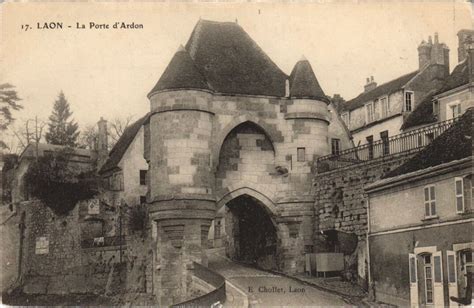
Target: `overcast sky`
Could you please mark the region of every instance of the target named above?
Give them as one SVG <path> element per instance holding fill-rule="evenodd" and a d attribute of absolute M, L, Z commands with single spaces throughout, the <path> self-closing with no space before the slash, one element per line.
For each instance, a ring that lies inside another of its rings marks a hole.
<path fill-rule="evenodd" d="M 243 28 L 284 72 L 289 74 L 293 66 L 304 54 L 310 62 L 325 93 L 329 95 L 338 93 L 348 100 L 362 92 L 366 77 L 373 75 L 379 84 L 418 69 L 417 45 L 438 31 L 440 40 L 450 47 L 451 71 L 457 63 L 457 33 L 460 29 L 473 27 L 472 6 L 465 2 L 446 1 L 415 3 L 351 1 L 319 4 L 177 4 L 144 2 L 108 3 L 104 2 L 64 3 L 7 3 L 2 5 L 2 69 L 0 81 L 15 85 L 25 109 L 15 114 L 18 119 L 36 116 L 47 119 L 60 89 L 64 91 L 76 119 L 81 126 L 95 122 L 102 116 L 109 119 L 119 116 L 133 115 L 138 118 L 150 109 L 146 95 L 156 83 L 180 44 L 185 44 L 199 18 L 221 21 L 237 21 Z M 118 21 L 141 23 L 144 28 L 133 30 L 76 30 L 76 22 L 89 26 L 89 22 L 113 24 Z M 21 30 L 21 24 L 27 24 L 36 28 L 36 23 L 54 22 L 64 22 L 64 30 Z"/>

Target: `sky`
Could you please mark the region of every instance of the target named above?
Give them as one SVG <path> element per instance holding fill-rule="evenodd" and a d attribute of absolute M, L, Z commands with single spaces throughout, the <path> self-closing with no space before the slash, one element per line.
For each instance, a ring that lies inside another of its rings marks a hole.
<path fill-rule="evenodd" d="M 287 2 L 240 3 L 127 2 L 30 2 L 5 2 L 1 6 L 1 61 L 0 82 L 14 84 L 25 108 L 13 115 L 21 121 L 36 116 L 46 120 L 59 93 L 63 90 L 80 127 L 96 123 L 101 116 L 107 119 L 132 115 L 137 119 L 150 110 L 149 102 L 146 96 L 158 80 L 172 57 L 181 44 L 185 44 L 199 18 L 220 21 L 237 21 L 243 28 L 287 75 L 303 54 L 310 62 L 325 93 L 331 95 L 338 93 L 348 100 L 362 92 L 366 77 L 372 76 L 380 84 L 418 69 L 417 45 L 438 31 L 440 41 L 446 43 L 450 49 L 451 71 L 457 63 L 457 33 L 460 29 L 473 28 L 472 3 L 457 1 L 404 2 L 394 1 L 321 1 L 317 3 Z M 112 25 L 116 22 L 143 24 L 143 29 L 89 29 L 90 23 Z M 46 22 L 63 22 L 63 29 L 37 29 L 37 24 Z M 87 29 L 76 29 L 76 23 L 85 25 Z M 25 31 L 24 24 L 34 28 Z"/>

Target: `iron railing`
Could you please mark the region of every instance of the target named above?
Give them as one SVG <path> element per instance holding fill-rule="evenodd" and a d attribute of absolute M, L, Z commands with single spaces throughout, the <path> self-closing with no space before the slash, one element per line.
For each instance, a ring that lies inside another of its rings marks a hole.
<path fill-rule="evenodd" d="M 417 152 L 424 148 L 456 122 L 460 117 L 437 123 L 387 138 L 341 151 L 338 153 L 324 156 L 317 159 L 317 169 L 318 173 L 322 173 L 352 165 L 370 161 L 376 159 L 404 153 Z"/>

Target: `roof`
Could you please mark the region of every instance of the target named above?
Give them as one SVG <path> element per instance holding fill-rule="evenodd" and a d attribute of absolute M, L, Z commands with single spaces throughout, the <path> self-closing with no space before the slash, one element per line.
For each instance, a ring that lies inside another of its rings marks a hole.
<path fill-rule="evenodd" d="M 381 178 L 389 178 L 431 167 L 472 156 L 472 116 L 473 108 L 469 108 L 456 123 L 437 138 L 430 144 L 406 162 L 397 168 L 393 170 Z"/>
<path fill-rule="evenodd" d="M 189 54 L 182 46 L 175 54 L 162 75 L 157 83 L 150 93 L 167 89 L 180 89 L 184 88 L 189 89 L 204 89 L 209 90 L 209 87 L 203 75 L 199 72 Z"/>
<path fill-rule="evenodd" d="M 126 128 L 121 136 L 110 152 L 107 160 L 101 168 L 99 173 L 103 173 L 117 168 L 123 156 L 146 120 L 147 120 L 150 115 L 149 113 Z"/>
<path fill-rule="evenodd" d="M 210 90 L 222 93 L 273 96 L 281 97 L 285 96 L 285 85 L 288 77 L 261 49 L 237 23 L 231 22 L 219 22 L 200 20 L 195 27 L 185 47 L 197 71 L 193 71 L 193 67 L 185 55 L 175 55 L 174 59 L 176 63 L 170 63 L 167 69 L 158 83 L 150 94 L 157 90 L 175 88 L 189 83 L 194 87 L 203 87 L 202 79 L 192 83 L 188 78 L 192 75 L 197 76 L 198 71 L 204 78 Z M 186 77 L 178 77 L 179 67 L 185 67 Z M 185 64 L 177 63 L 179 60 L 185 60 Z M 179 82 L 172 79 L 177 78 Z"/>
<path fill-rule="evenodd" d="M 31 158 L 35 157 L 36 150 L 38 150 L 38 156 L 43 156 L 47 152 L 59 151 L 67 149 L 70 154 L 77 156 L 92 157 L 91 150 L 78 148 L 72 148 L 67 146 L 61 145 L 57 145 L 41 143 L 35 144 L 37 143 L 31 143 L 27 145 L 27 146 L 20 155 L 19 160 L 26 158 Z"/>
<path fill-rule="evenodd" d="M 436 116 L 433 113 L 433 104 L 432 102 L 435 91 L 431 91 L 415 108 L 409 115 L 405 120 L 401 128 L 403 130 L 413 127 L 436 122 L 437 120 Z"/>
<path fill-rule="evenodd" d="M 370 91 L 362 93 L 355 98 L 346 102 L 343 109 L 345 111 L 350 111 L 358 108 L 364 105 L 367 101 L 372 101 L 382 96 L 390 94 L 402 89 L 409 81 L 417 75 L 419 71 L 418 70 L 411 73 L 404 75 L 393 80 L 378 86 Z"/>
<path fill-rule="evenodd" d="M 469 73 L 467 59 L 457 65 L 452 72 L 447 78 L 445 83 L 441 89 L 435 94 L 440 94 L 463 85 L 469 83 Z"/>
<path fill-rule="evenodd" d="M 329 100 L 324 93 L 320 85 L 308 60 L 302 59 L 296 63 L 290 75 L 289 81 L 290 85 L 290 98 L 306 98 L 322 100 L 329 103 Z"/>

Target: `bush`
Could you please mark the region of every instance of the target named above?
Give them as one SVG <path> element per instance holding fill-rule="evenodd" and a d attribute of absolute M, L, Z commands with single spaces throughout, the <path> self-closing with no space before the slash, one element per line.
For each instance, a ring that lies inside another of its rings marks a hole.
<path fill-rule="evenodd" d="M 98 192 L 98 179 L 91 167 L 88 171 L 81 170 L 76 163 L 72 163 L 69 158 L 70 149 L 48 153 L 39 158 L 31 164 L 25 176 L 26 185 L 32 195 L 42 201 L 58 215 L 65 215 L 71 211 L 79 201 L 90 199 Z"/>

